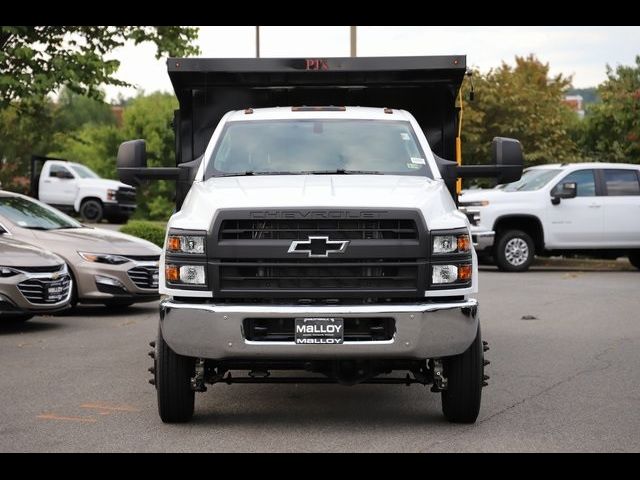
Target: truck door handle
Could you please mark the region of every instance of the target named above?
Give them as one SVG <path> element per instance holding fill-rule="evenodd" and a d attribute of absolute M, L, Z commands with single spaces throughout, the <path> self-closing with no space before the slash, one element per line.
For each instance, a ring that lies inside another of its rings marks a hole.
<path fill-rule="evenodd" d="M 51 181 L 49 180 L 45 180 L 42 182 L 47 183 L 51 183 Z"/>
<path fill-rule="evenodd" d="M 590 203 L 589 208 L 599 208 L 602 206 L 598 204 L 591 204 Z"/>

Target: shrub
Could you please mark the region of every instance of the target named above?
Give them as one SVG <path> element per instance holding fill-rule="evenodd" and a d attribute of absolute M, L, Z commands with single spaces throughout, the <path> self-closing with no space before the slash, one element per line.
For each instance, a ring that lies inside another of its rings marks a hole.
<path fill-rule="evenodd" d="M 140 220 L 130 220 L 127 224 L 120 228 L 120 232 L 135 236 L 149 241 L 163 248 L 166 228 L 166 223 L 162 222 L 156 222 Z"/>

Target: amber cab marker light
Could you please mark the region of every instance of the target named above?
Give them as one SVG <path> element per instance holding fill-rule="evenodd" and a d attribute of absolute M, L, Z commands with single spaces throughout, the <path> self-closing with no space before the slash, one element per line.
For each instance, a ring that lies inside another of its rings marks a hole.
<path fill-rule="evenodd" d="M 168 250 L 170 251 L 177 252 L 181 251 L 181 244 L 180 237 L 176 236 L 170 236 L 168 239 Z"/>
<path fill-rule="evenodd" d="M 165 268 L 165 277 L 167 281 L 173 282 L 177 282 L 179 279 L 179 269 L 177 266 L 173 265 L 167 265 Z"/>
<path fill-rule="evenodd" d="M 458 280 L 461 281 L 467 281 L 471 280 L 472 274 L 472 266 L 471 264 L 468 264 L 464 265 L 460 265 L 458 268 Z"/>
<path fill-rule="evenodd" d="M 469 235 L 461 235 L 457 237 L 457 246 L 458 252 L 466 252 L 470 251 L 471 247 L 471 244 Z"/>

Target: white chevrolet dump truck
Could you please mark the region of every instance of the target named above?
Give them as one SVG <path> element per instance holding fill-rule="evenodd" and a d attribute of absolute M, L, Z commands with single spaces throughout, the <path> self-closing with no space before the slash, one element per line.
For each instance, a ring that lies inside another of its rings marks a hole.
<path fill-rule="evenodd" d="M 117 153 L 120 180 L 134 186 L 147 179 L 176 179 L 176 212 L 169 220 L 160 271 L 160 326 L 151 356 L 160 416 L 164 422 L 187 422 L 194 413 L 194 392 L 206 391 L 206 384 L 261 383 L 422 384 L 441 394 L 444 417 L 453 422 L 474 422 L 479 412 L 484 373 L 486 342 L 482 342 L 477 302 L 478 272 L 467 217 L 456 208 L 456 181 L 458 177 L 492 176 L 505 183 L 518 179 L 522 171 L 522 148 L 515 139 L 497 138 L 493 141 L 494 165 L 460 167 L 455 160 L 459 119 L 456 101 L 466 70 L 465 56 L 430 57 L 297 59 L 168 59 L 168 71 L 181 107 L 175 112 L 176 168 L 147 168 L 144 140 L 124 142 Z"/>

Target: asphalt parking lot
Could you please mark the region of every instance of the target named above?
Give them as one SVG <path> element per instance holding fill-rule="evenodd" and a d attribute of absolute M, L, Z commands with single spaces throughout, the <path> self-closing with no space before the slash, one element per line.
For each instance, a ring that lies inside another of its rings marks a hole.
<path fill-rule="evenodd" d="M 484 338 L 490 342 L 490 385 L 483 391 L 483 404 L 478 422 L 473 425 L 450 425 L 441 417 L 439 396 L 422 386 L 216 385 L 197 397 L 194 421 L 185 425 L 163 425 L 157 415 L 154 388 L 147 383 L 151 359 L 146 355 L 157 328 L 157 303 L 143 304 L 118 314 L 100 307 L 82 308 L 73 315 L 37 317 L 21 326 L 0 325 L 0 452 L 49 451 L 411 451 L 640 451 L 640 271 L 588 272 L 538 269 L 524 274 L 504 274 L 487 267 L 481 271 L 481 318 Z"/>

